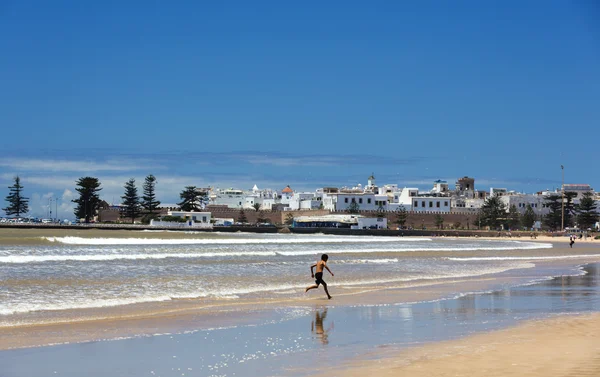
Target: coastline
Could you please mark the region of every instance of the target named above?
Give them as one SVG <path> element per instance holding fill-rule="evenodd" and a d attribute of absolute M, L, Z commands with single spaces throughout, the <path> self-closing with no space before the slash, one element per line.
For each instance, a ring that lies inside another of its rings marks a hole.
<path fill-rule="evenodd" d="M 402 260 L 409 266 L 424 257 L 450 259 L 452 264 L 477 266 L 489 259 L 518 260 L 518 269 L 461 277 L 431 278 L 342 287 L 330 280 L 334 300 L 328 301 L 321 292 L 314 294 L 291 293 L 229 298 L 192 298 L 93 308 L 21 313 L 0 324 L 0 364 L 7 359 L 11 371 L 6 376 L 46 376 L 50 369 L 39 368 L 30 374 L 19 365 L 52 358 L 67 364 L 70 356 L 92 346 L 100 356 L 123 348 L 136 348 L 133 359 L 117 356 L 116 362 L 139 371 L 144 365 L 134 359 L 167 352 L 168 341 L 193 342 L 193 349 L 211 351 L 203 345 L 208 336 L 219 350 L 201 360 L 189 355 L 190 367 L 196 369 L 225 362 L 217 360 L 211 365 L 206 358 L 221 359 L 231 350 L 244 351 L 236 348 L 238 338 L 246 342 L 246 347 L 255 347 L 248 339 L 263 339 L 261 348 L 247 356 L 254 360 L 269 352 L 274 355 L 290 354 L 287 359 L 277 356 L 257 368 L 257 375 L 311 376 L 319 369 L 327 370 L 329 375 L 350 376 L 348 368 L 366 373 L 380 373 L 376 368 L 391 370 L 407 367 L 431 371 L 428 375 L 436 376 L 436 368 L 446 368 L 443 362 L 432 356 L 434 349 L 480 366 L 491 361 L 467 360 L 471 353 L 482 354 L 487 349 L 470 338 L 489 335 L 486 341 L 499 345 L 509 342 L 498 351 L 511 358 L 510 337 L 500 331 L 521 328 L 522 322 L 545 323 L 547 317 L 568 313 L 565 320 L 576 314 L 579 306 L 586 312 L 600 310 L 599 306 L 583 307 L 581 302 L 565 306 L 575 293 L 586 298 L 585 284 L 572 281 L 583 281 L 583 264 L 599 278 L 600 250 L 595 241 L 577 241 L 572 250 L 562 239 L 538 237 L 534 240 L 510 237 L 481 239 L 550 243 L 553 247 L 511 249 L 512 242 L 505 243 L 506 249 L 475 251 L 468 249 L 425 252 L 418 248 L 402 253 Z M 103 231 L 62 232 L 54 230 L 39 232 L 22 230 L 6 239 L 7 245 L 26 233 L 30 236 L 25 245 L 55 248 L 53 241 L 38 239 L 63 235 L 88 238 L 101 237 Z M 160 232 L 146 232 L 114 231 L 110 237 L 161 238 Z M 75 365 L 74 377 L 90 364 L 99 363 L 98 357 Z M 334 265 L 338 258 L 333 258 L 334 273 L 345 266 L 347 275 L 358 273 L 346 264 Z M 316 363 L 303 369 L 299 366 L 306 356 Z M 168 235 L 176 239 L 194 236 L 181 232 Z M 178 356 L 185 351 L 182 345 L 176 345 L 173 352 Z M 425 363 L 405 365 L 412 357 Z M 414 375 L 407 369 L 392 375 Z M 499 375 L 511 375 L 507 369 L 500 369 Z M 314 331 L 314 324 L 321 321 L 321 330 Z M 593 330 L 600 325 L 593 321 L 588 327 Z M 534 311 L 528 305 L 537 301 Z M 115 374 L 113 368 L 104 375 Z M 447 236 L 449 243 L 458 242 Z M 203 236 L 214 239 L 217 234 Z M 536 338 L 529 344 L 543 341 Z M 330 365 L 325 359 L 335 359 Z"/>
<path fill-rule="evenodd" d="M 400 283 L 393 287 L 359 287 L 335 292 L 335 299 L 328 302 L 323 295 L 301 295 L 291 298 L 208 300 L 184 299 L 109 307 L 71 310 L 54 312 L 48 317 L 46 312 L 42 321 L 35 312 L 20 315 L 20 325 L 0 326 L 0 350 L 37 347 L 53 344 L 75 343 L 107 339 L 147 336 L 154 334 L 170 333 L 174 334 L 192 330 L 249 324 L 259 320 L 278 308 L 290 308 L 298 306 L 313 307 L 324 305 L 339 307 L 390 305 L 447 299 L 463 292 L 486 292 L 503 287 L 517 286 L 525 282 L 524 278 L 501 274 L 461 278 L 418 281 Z M 556 243 L 552 249 L 545 249 L 538 258 L 518 256 L 523 252 L 505 254 L 536 261 L 539 266 L 554 266 L 558 268 L 600 262 L 600 258 L 594 244 L 579 245 L 573 259 L 552 259 L 554 255 L 569 247 L 563 243 Z M 542 277 L 532 275 L 526 279 L 537 280 Z M 456 254 L 465 256 L 469 253 Z"/>
<path fill-rule="evenodd" d="M 454 298 L 393 305 L 331 306 L 326 300 L 306 306 L 298 314 L 286 319 L 286 313 L 265 313 L 261 323 L 232 325 L 176 334 L 156 334 L 149 336 L 0 351 L 0 364 L 6 377 L 28 376 L 39 377 L 55 374 L 76 377 L 85 372 L 90 377 L 113 375 L 182 375 L 217 376 L 254 375 L 298 377 L 303 376 L 357 376 L 371 373 L 382 376 L 529 376 L 534 377 L 557 376 L 595 376 L 597 371 L 599 346 L 595 336 L 600 329 L 600 263 L 585 266 L 587 274 L 565 276 L 533 284 L 489 292 L 475 292 Z"/>
<path fill-rule="evenodd" d="M 398 352 L 390 352 L 378 348 L 376 355 L 368 355 L 338 368 L 331 368 L 311 376 L 315 377 L 336 376 L 356 377 L 368 375 L 376 375 L 382 377 L 402 376 L 409 377 L 425 376 L 488 377 L 519 376 L 539 377 L 556 376 L 600 376 L 600 344 L 596 336 L 600 331 L 600 312 L 590 314 L 574 315 L 562 315 L 548 319 L 532 320 L 504 329 L 481 333 L 456 340 L 438 342 L 414 347 Z"/>

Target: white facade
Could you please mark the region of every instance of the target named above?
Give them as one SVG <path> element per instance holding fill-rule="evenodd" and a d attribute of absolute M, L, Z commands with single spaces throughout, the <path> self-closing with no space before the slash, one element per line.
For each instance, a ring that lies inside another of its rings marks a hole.
<path fill-rule="evenodd" d="M 501 196 L 500 199 L 506 206 L 507 210 L 513 205 L 516 207 L 518 211 L 522 214 L 527 210 L 527 204 L 531 206 L 535 214 L 540 215 L 544 215 L 549 212 L 549 208 L 544 208 L 544 196 L 535 194 L 523 194 L 509 193 L 509 194 Z"/>
<path fill-rule="evenodd" d="M 212 205 L 224 205 L 230 208 L 243 208 L 246 202 L 245 198 L 246 196 L 243 190 L 236 189 L 230 188 L 232 189 L 218 190 L 220 189 L 212 190 L 209 194 L 209 203 Z"/>
<path fill-rule="evenodd" d="M 156 220 L 152 219 L 150 225 L 152 226 L 184 228 L 212 228 L 211 217 L 212 216 L 211 212 L 197 212 L 175 211 L 168 211 L 168 216 L 180 217 L 188 220 L 185 222 L 172 222 Z"/>
<path fill-rule="evenodd" d="M 323 193 L 323 208 L 332 211 L 345 211 L 354 203 L 358 204 L 360 210 L 374 211 L 379 209 L 380 205 L 387 211 L 388 195 L 378 195 L 368 192 L 360 192 Z"/>
<path fill-rule="evenodd" d="M 416 188 L 406 188 L 406 187 L 401 190 L 400 195 L 397 197 L 397 201 L 395 195 L 395 202 L 398 203 L 410 206 L 412 207 L 413 201 L 412 201 L 414 197 L 418 196 L 419 192 L 420 191 Z"/>
<path fill-rule="evenodd" d="M 300 216 L 293 219 L 296 227 L 331 227 L 357 229 L 387 229 L 387 218 L 372 218 L 359 215 L 341 214 L 331 214 L 333 215 L 311 216 Z"/>
<path fill-rule="evenodd" d="M 450 212 L 451 208 L 451 201 L 449 197 L 420 196 L 412 197 L 412 211 L 417 212 L 436 212 L 445 213 Z"/>
<path fill-rule="evenodd" d="M 433 182 L 433 188 L 431 192 L 431 193 L 443 195 L 448 195 L 449 193 L 449 186 L 447 182 L 448 181 L 439 180 L 437 180 Z"/>

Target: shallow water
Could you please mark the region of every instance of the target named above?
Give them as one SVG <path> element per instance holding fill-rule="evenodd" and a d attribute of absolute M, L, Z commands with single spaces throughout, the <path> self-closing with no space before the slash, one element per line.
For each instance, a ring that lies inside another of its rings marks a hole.
<path fill-rule="evenodd" d="M 311 282 L 309 267 L 324 253 L 330 254 L 330 267 L 337 276 L 324 278 L 342 289 L 375 286 L 383 288 L 414 281 L 449 279 L 501 273 L 505 271 L 533 268 L 530 258 L 540 251 L 551 251 L 552 244 L 495 240 L 354 236 L 255 234 L 238 233 L 166 232 L 121 231 L 113 233 L 106 231 L 58 235 L 28 233 L 24 236 L 0 233 L 0 326 L 9 326 L 19 323 L 19 315 L 30 312 L 61 311 L 73 309 L 112 307 L 137 303 L 148 303 L 184 299 L 210 300 L 257 299 L 296 297 Z M 569 258 L 564 253 L 550 258 Z"/>
<path fill-rule="evenodd" d="M 321 367 L 338 365 L 355 357 L 371 354 L 379 347 L 400 348 L 427 342 L 450 339 L 478 332 L 504 327 L 525 319 L 542 318 L 557 314 L 580 313 L 600 310 L 600 264 L 591 264 L 582 269 L 570 270 L 576 276 L 563 276 L 533 284 L 483 293 L 464 294 L 454 298 L 409 304 L 339 307 L 326 306 L 289 308 L 272 311 L 268 320 L 253 325 L 197 331 L 186 334 L 157 336 L 111 341 L 94 342 L 0 352 L 1 377 L 32 376 L 90 376 L 305 376 Z"/>

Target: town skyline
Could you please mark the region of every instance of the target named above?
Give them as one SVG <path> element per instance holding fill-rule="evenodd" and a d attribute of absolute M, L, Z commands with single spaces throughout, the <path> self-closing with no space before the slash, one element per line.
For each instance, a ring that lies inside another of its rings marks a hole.
<path fill-rule="evenodd" d="M 389 181 L 397 176 L 376 171 L 363 174 L 357 174 L 324 184 L 290 177 L 285 181 L 277 181 L 276 176 L 269 180 L 234 180 L 226 182 L 209 181 L 201 177 L 161 175 L 159 169 L 155 172 L 141 173 L 138 167 L 132 165 L 120 164 L 115 161 L 107 162 L 70 162 L 65 160 L 49 161 L 45 169 L 54 169 L 54 174 L 61 174 L 60 179 L 51 174 L 45 176 L 33 168 L 40 161 L 22 160 L 20 167 L 26 170 L 24 174 L 19 173 L 12 176 L 6 174 L 2 177 L 6 187 L 1 193 L 3 200 L 8 192 L 8 187 L 12 185 L 14 176 L 18 175 L 24 188 L 24 195 L 30 199 L 29 217 L 48 217 L 50 210 L 60 218 L 72 218 L 75 204 L 70 201 L 77 198 L 76 180 L 84 176 L 90 176 L 98 178 L 101 184 L 100 198 L 110 204 L 119 205 L 124 192 L 124 186 L 127 180 L 134 178 L 140 192 L 145 176 L 152 173 L 157 179 L 156 191 L 158 200 L 165 204 L 174 204 L 180 201 L 179 194 L 187 185 L 202 188 L 226 189 L 230 188 L 250 191 L 255 184 L 262 190 L 280 191 L 289 185 L 296 192 L 313 192 L 324 187 L 351 187 L 359 185 L 365 187 L 369 176 L 373 173 L 377 185 L 396 184 L 400 188 L 416 188 L 423 192 L 430 191 L 436 179 L 446 181 L 452 191 L 456 181 L 467 174 L 454 177 L 439 176 L 395 181 Z M 488 191 L 492 188 L 502 188 L 520 193 L 533 194 L 538 192 L 560 190 L 561 181 L 547 180 L 545 186 L 542 182 L 536 187 L 534 182 L 525 184 L 515 181 L 480 178 L 468 175 L 475 180 L 475 189 L 479 191 Z M 587 182 L 573 182 L 565 179 L 565 184 L 590 184 Z M 70 171 L 71 175 L 65 175 L 61 169 L 65 168 Z M 75 174 L 84 171 L 79 169 L 87 169 L 88 174 Z M 0 160 L 1 167 L 6 161 Z M 532 190 L 522 189 L 530 186 Z M 31 177 L 26 174 L 34 172 Z M 555 183 L 551 187 L 548 183 Z"/>

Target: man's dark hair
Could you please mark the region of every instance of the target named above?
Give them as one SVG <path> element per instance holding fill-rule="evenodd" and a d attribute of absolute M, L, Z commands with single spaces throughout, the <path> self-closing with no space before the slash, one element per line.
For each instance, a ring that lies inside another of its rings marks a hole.
<path fill-rule="evenodd" d="M 323 254 L 321 258 L 321 260 L 326 261 L 328 260 L 328 256 L 327 254 Z"/>

